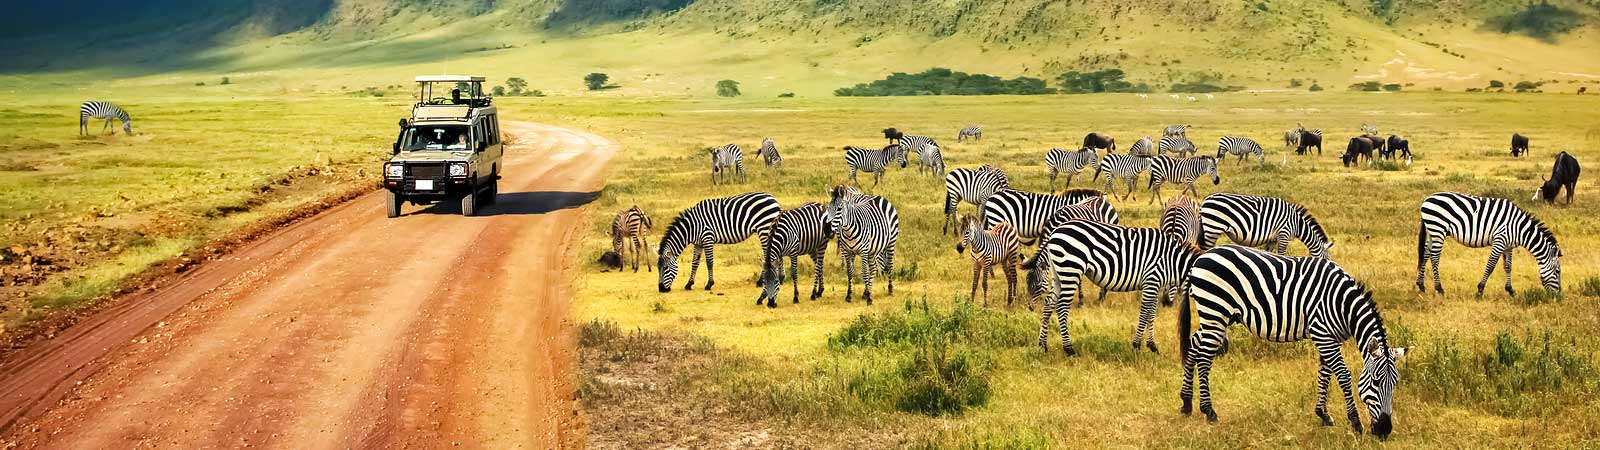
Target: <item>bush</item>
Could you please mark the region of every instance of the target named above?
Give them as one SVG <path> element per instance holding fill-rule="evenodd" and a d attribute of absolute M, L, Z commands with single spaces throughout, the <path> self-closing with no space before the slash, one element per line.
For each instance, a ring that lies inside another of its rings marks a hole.
<path fill-rule="evenodd" d="M 1382 90 L 1390 92 L 1396 92 L 1401 90 L 1402 88 L 1401 84 L 1394 84 L 1386 84 L 1382 85 Z"/>
<path fill-rule="evenodd" d="M 1561 299 L 1559 294 L 1547 290 L 1542 287 L 1535 287 L 1521 290 L 1516 296 L 1515 301 L 1525 306 L 1529 307 L 1552 303 L 1559 303 Z"/>
<path fill-rule="evenodd" d="M 1308 90 L 1312 92 L 1316 92 L 1324 90 L 1324 88 L 1319 85 L 1314 83 L 1310 86 Z"/>
<path fill-rule="evenodd" d="M 1299 79 L 1291 79 L 1289 82 L 1288 87 L 1290 88 L 1294 88 L 1301 87 L 1303 82 Z"/>
<path fill-rule="evenodd" d="M 795 97 L 795 94 L 791 92 L 786 92 L 778 95 L 779 98 L 791 98 Z"/>
<path fill-rule="evenodd" d="M 494 86 L 491 91 L 493 96 L 506 96 L 506 88 L 503 86 Z"/>
<path fill-rule="evenodd" d="M 1369 81 L 1367 82 L 1357 83 L 1349 85 L 1349 89 L 1353 91 L 1372 92 L 1376 92 L 1380 90 L 1381 84 L 1375 81 Z"/>
<path fill-rule="evenodd" d="M 1505 84 L 1501 81 L 1497 80 L 1490 80 L 1488 87 L 1491 88 L 1503 88 Z"/>
<path fill-rule="evenodd" d="M 1518 92 L 1523 92 L 1536 89 L 1540 87 L 1541 84 L 1527 81 L 1519 81 L 1513 88 Z"/>
<path fill-rule="evenodd" d="M 203 81 L 198 81 L 193 85 L 198 86 L 204 86 L 207 84 Z"/>
<path fill-rule="evenodd" d="M 1590 276 L 1580 281 L 1577 286 L 1577 292 L 1579 295 L 1591 297 L 1600 297 L 1600 276 Z"/>
<path fill-rule="evenodd" d="M 1202 93 L 1225 92 L 1230 92 L 1243 90 L 1244 86 L 1228 86 L 1224 87 L 1201 82 L 1191 82 L 1189 83 L 1175 83 L 1169 88 L 1169 92 L 1174 93 Z"/>
<path fill-rule="evenodd" d="M 1549 4 L 1547 0 L 1530 4 L 1520 11 L 1507 15 L 1492 18 L 1486 21 L 1486 25 L 1503 33 L 1509 34 L 1514 33 L 1521 34 L 1547 41 L 1553 41 L 1556 36 L 1581 26 L 1582 15 L 1577 12 Z"/>
<path fill-rule="evenodd" d="M 590 90 L 600 90 L 607 87 L 609 76 L 603 73 L 590 73 L 584 77 L 584 85 Z"/>
<path fill-rule="evenodd" d="M 1150 92 L 1151 90 L 1148 84 L 1142 83 L 1136 85 L 1124 80 L 1125 73 L 1119 69 L 1110 69 L 1100 71 L 1084 73 L 1075 71 L 1067 72 L 1058 78 L 1061 92 L 1071 94 L 1115 92 L 1123 93 L 1130 92 Z"/>
<path fill-rule="evenodd" d="M 1595 381 L 1596 371 L 1593 356 L 1582 351 L 1573 339 L 1558 340 L 1550 330 L 1526 332 L 1520 340 L 1507 330 L 1498 333 L 1491 348 L 1465 349 L 1453 338 L 1435 340 L 1419 346 L 1409 362 L 1402 365 L 1403 390 L 1414 389 L 1425 397 L 1451 404 L 1476 406 L 1497 414 L 1514 417 L 1545 414 L 1555 410 L 1565 402 L 1573 403 L 1591 397 L 1600 387 Z"/>
<path fill-rule="evenodd" d="M 545 93 L 541 90 L 536 89 L 534 90 L 528 91 L 527 95 L 535 97 L 544 97 Z"/>
<path fill-rule="evenodd" d="M 926 350 L 917 352 L 901 369 L 900 374 L 907 387 L 896 402 L 896 408 L 903 412 L 917 413 L 929 416 L 939 416 L 957 414 L 969 407 L 980 406 L 986 403 L 990 390 L 988 378 L 992 363 L 981 355 L 970 350 L 956 350 L 952 353 L 947 342 L 939 338 L 928 343 Z"/>
<path fill-rule="evenodd" d="M 741 95 L 739 88 L 740 83 L 734 80 L 721 80 L 716 83 L 717 95 L 723 97 L 736 97 Z"/>
<path fill-rule="evenodd" d="M 927 95 L 1033 95 L 1055 93 L 1054 89 L 1047 88 L 1043 79 L 1020 77 L 1008 80 L 985 74 L 970 74 L 943 68 L 933 68 L 917 74 L 893 73 L 884 79 L 834 90 L 835 96 L 904 96 Z"/>
<path fill-rule="evenodd" d="M 220 84 L 223 85 L 227 85 L 231 84 L 231 81 L 229 77 L 225 76 L 221 78 Z"/>

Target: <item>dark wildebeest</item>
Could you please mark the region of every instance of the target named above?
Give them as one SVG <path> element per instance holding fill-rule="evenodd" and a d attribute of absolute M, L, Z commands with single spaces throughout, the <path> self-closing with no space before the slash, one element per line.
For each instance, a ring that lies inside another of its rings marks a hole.
<path fill-rule="evenodd" d="M 1084 137 L 1082 148 L 1105 150 L 1109 152 L 1113 152 L 1117 149 L 1114 138 L 1110 136 L 1091 132 Z"/>
<path fill-rule="evenodd" d="M 1395 152 L 1399 152 L 1401 157 L 1410 160 L 1411 158 L 1411 152 L 1409 146 L 1409 141 L 1398 135 L 1392 135 L 1388 137 L 1387 142 L 1388 151 L 1392 156 Z"/>
<path fill-rule="evenodd" d="M 1518 134 L 1513 134 L 1511 141 L 1511 154 L 1514 158 L 1530 152 L 1529 139 L 1525 136 Z"/>
<path fill-rule="evenodd" d="M 1296 150 L 1297 155 L 1301 155 L 1305 154 L 1306 150 L 1311 147 L 1316 147 L 1319 157 L 1322 153 L 1322 135 L 1306 131 L 1302 131 Z"/>
<path fill-rule="evenodd" d="M 1387 159 L 1392 157 L 1392 153 L 1386 149 L 1386 140 L 1376 135 L 1366 134 L 1361 137 L 1365 138 L 1373 144 L 1373 150 L 1379 157 Z"/>
<path fill-rule="evenodd" d="M 1342 164 L 1347 167 L 1353 166 L 1359 163 L 1359 158 L 1365 156 L 1369 163 L 1372 161 L 1373 141 L 1365 137 L 1358 136 L 1350 139 L 1346 152 L 1341 157 Z"/>
<path fill-rule="evenodd" d="M 1581 171 L 1578 161 L 1567 153 L 1563 151 L 1556 156 L 1551 175 L 1536 192 L 1533 199 L 1537 200 L 1541 198 L 1547 202 L 1553 204 L 1558 193 L 1564 187 L 1566 191 L 1566 203 L 1570 206 L 1575 186 Z"/>
<path fill-rule="evenodd" d="M 883 130 L 884 137 L 889 140 L 891 144 L 898 143 L 903 136 L 903 133 L 899 131 L 894 128 L 887 128 Z"/>

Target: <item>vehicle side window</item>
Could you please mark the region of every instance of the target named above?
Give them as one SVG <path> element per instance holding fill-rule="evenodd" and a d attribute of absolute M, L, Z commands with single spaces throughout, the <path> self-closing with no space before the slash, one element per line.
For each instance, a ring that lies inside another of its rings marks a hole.
<path fill-rule="evenodd" d="M 498 115 L 490 115 L 490 124 L 491 130 L 490 132 L 493 145 L 494 144 L 500 144 L 501 137 L 500 135 L 500 131 L 498 127 Z"/>

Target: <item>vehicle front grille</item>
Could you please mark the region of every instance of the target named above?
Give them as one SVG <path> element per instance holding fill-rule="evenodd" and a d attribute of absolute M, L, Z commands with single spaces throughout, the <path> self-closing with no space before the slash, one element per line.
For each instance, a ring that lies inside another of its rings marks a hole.
<path fill-rule="evenodd" d="M 443 178 L 445 174 L 444 165 L 441 163 L 415 163 L 406 165 L 407 177 L 415 179 L 432 179 Z"/>

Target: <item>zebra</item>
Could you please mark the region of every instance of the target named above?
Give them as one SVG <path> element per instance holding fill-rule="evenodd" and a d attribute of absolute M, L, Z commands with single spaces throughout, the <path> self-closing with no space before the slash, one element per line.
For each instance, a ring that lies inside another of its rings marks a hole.
<path fill-rule="evenodd" d="M 958 133 L 958 142 L 964 142 L 965 139 L 970 138 L 977 140 L 981 140 L 982 136 L 982 131 L 981 126 L 975 125 L 971 125 L 960 129 Z"/>
<path fill-rule="evenodd" d="M 1130 147 L 1128 154 L 1134 156 L 1148 157 L 1156 155 L 1156 151 L 1154 143 L 1149 137 L 1142 137 Z"/>
<path fill-rule="evenodd" d="M 1106 193 L 1114 195 L 1114 180 L 1118 178 L 1127 179 L 1128 193 L 1121 200 L 1126 200 L 1133 196 L 1135 183 L 1137 176 L 1147 170 L 1150 164 L 1150 158 L 1116 154 L 1109 154 L 1102 157 L 1092 180 L 1097 179 L 1100 173 L 1104 172 L 1107 176 L 1106 187 Z"/>
<path fill-rule="evenodd" d="M 112 120 L 120 120 L 125 134 L 131 135 L 131 118 L 126 111 L 112 103 L 103 101 L 86 101 L 80 105 L 80 135 L 88 135 L 88 120 L 91 118 L 104 120 L 104 125 L 101 132 L 103 134 L 111 126 Z"/>
<path fill-rule="evenodd" d="M 1221 160 L 1228 154 L 1238 155 L 1237 163 L 1241 163 L 1246 155 L 1253 155 L 1258 159 L 1258 163 L 1264 163 L 1264 151 L 1257 142 L 1249 138 L 1233 136 L 1224 136 L 1219 139 L 1217 155 L 1217 159 Z"/>
<path fill-rule="evenodd" d="M 1162 154 L 1171 153 L 1178 157 L 1192 156 L 1197 153 L 1197 149 L 1191 141 L 1184 137 L 1180 136 L 1164 136 L 1158 142 L 1158 153 Z"/>
<path fill-rule="evenodd" d="M 739 181 L 744 183 L 745 177 L 743 165 L 742 150 L 735 144 L 730 144 L 720 147 L 706 148 L 711 157 L 712 167 L 711 181 L 713 185 L 718 184 L 719 178 L 725 178 L 730 176 L 729 171 L 733 171 Z"/>
<path fill-rule="evenodd" d="M 1099 161 L 1099 156 L 1094 150 L 1085 148 L 1075 151 L 1069 151 L 1056 148 L 1051 148 L 1044 157 L 1050 174 L 1050 193 L 1055 193 L 1055 184 L 1058 174 L 1067 173 L 1066 188 L 1070 188 L 1072 179 L 1085 168 L 1097 165 Z"/>
<path fill-rule="evenodd" d="M 1127 292 L 1136 290 L 1141 291 L 1141 309 L 1132 344 L 1136 350 L 1142 342 L 1151 352 L 1158 352 L 1154 339 L 1153 323 L 1158 300 L 1165 294 L 1169 299 L 1175 299 L 1185 291 L 1183 284 L 1189 268 L 1202 251 L 1155 228 L 1136 228 L 1079 220 L 1066 223 L 1051 232 L 1042 250 L 1023 266 L 1032 271 L 1045 264 L 1053 273 L 1054 295 L 1048 295 L 1041 310 L 1039 346 L 1048 353 L 1048 330 L 1052 311 L 1056 316 L 1064 352 L 1070 356 L 1075 354 L 1067 327 L 1072 304 L 1083 277 L 1107 291 Z"/>
<path fill-rule="evenodd" d="M 638 206 L 634 206 L 618 214 L 613 221 L 611 233 L 613 249 L 620 259 L 628 254 L 627 250 L 631 248 L 633 255 L 633 270 L 637 273 L 639 266 L 639 261 L 643 252 L 647 247 L 647 241 L 648 231 L 654 226 L 651 218 L 642 211 Z M 652 268 L 646 259 L 645 266 L 648 272 Z M 624 245 L 631 242 L 631 246 Z"/>
<path fill-rule="evenodd" d="M 942 153 L 938 146 L 927 146 L 918 156 L 919 163 L 918 170 L 919 174 L 925 170 L 930 175 L 934 175 L 945 172 L 946 167 L 942 157 Z"/>
<path fill-rule="evenodd" d="M 765 165 L 769 168 L 776 169 L 782 174 L 782 159 L 776 146 L 774 141 L 769 137 L 764 137 L 757 153 L 763 158 Z"/>
<path fill-rule="evenodd" d="M 781 210 L 779 203 L 773 196 L 765 193 L 755 192 L 726 197 L 702 200 L 676 217 L 669 225 L 659 243 L 659 276 L 658 291 L 664 293 L 669 292 L 678 271 L 677 260 L 685 248 L 693 245 L 694 256 L 685 290 L 691 289 L 703 253 L 708 276 L 705 289 L 710 290 L 714 284 L 713 248 L 714 244 L 737 244 L 756 234 L 758 240 L 765 241 L 773 223 L 777 221 Z"/>
<path fill-rule="evenodd" d="M 789 257 L 789 274 L 793 287 L 793 302 L 798 304 L 798 256 L 809 255 L 814 268 L 814 282 L 810 300 L 815 300 L 821 297 L 823 290 L 823 264 L 828 242 L 833 238 L 833 230 L 827 218 L 827 211 L 820 203 L 808 202 L 802 206 L 781 212 L 764 246 L 763 269 L 759 279 L 764 289 L 755 302 L 759 306 L 765 298 L 767 307 L 775 309 L 777 295 L 783 281 L 783 257 Z"/>
<path fill-rule="evenodd" d="M 936 149 L 940 146 L 931 137 L 925 136 L 899 134 L 897 138 L 892 140 L 892 143 L 900 145 L 902 152 L 908 151 L 916 153 L 919 158 L 923 157 L 929 147 Z M 904 158 L 902 153 L 902 159 Z"/>
<path fill-rule="evenodd" d="M 845 161 L 850 170 L 850 180 L 858 186 L 862 186 L 857 179 L 857 172 L 867 172 L 874 174 L 874 188 L 879 183 L 890 162 L 898 162 L 901 168 L 905 168 L 908 164 L 903 146 L 896 144 L 892 144 L 880 150 L 875 150 L 852 146 L 844 146 Z"/>
<path fill-rule="evenodd" d="M 1010 306 L 1016 296 L 1017 268 L 1021 253 L 1018 234 L 1010 224 L 1002 222 L 994 226 L 992 230 L 985 231 L 982 220 L 975 216 L 962 216 L 959 220 L 959 227 L 962 231 L 961 238 L 956 247 L 957 253 L 964 253 L 969 246 L 972 250 L 971 256 L 974 261 L 971 298 L 976 299 L 980 278 L 984 289 L 984 306 L 988 307 L 988 280 L 995 266 L 1000 266 L 1006 278 L 1007 284 L 1006 305 Z"/>
<path fill-rule="evenodd" d="M 1374 136 L 1378 134 L 1378 129 L 1376 125 L 1362 124 L 1361 129 L 1364 135 Z"/>
<path fill-rule="evenodd" d="M 1202 226 L 1199 212 L 1193 200 L 1186 196 L 1179 195 L 1171 198 L 1166 201 L 1160 223 L 1160 227 L 1163 231 L 1181 240 L 1191 243 L 1197 243 Z"/>
<path fill-rule="evenodd" d="M 1363 358 L 1363 366 L 1357 382 L 1361 401 L 1367 405 L 1373 435 L 1385 438 L 1392 430 L 1392 399 L 1398 376 L 1395 363 L 1407 353 L 1406 347 L 1392 348 L 1371 291 L 1329 259 L 1277 255 L 1250 248 L 1229 245 L 1210 250 L 1195 260 L 1186 280 L 1199 323 L 1192 335 L 1191 301 L 1182 301 L 1179 310 L 1179 333 L 1184 373 L 1180 390 L 1181 414 L 1191 415 L 1193 392 L 1198 383 L 1200 410 L 1211 423 L 1218 419 L 1211 400 L 1209 378 L 1213 359 L 1227 349 L 1228 327 L 1238 322 L 1265 341 L 1290 342 L 1311 339 L 1319 353 L 1318 398 L 1314 411 L 1324 426 L 1334 425 L 1327 409 L 1327 393 L 1331 377 L 1336 377 L 1345 397 L 1348 418 L 1358 434 L 1362 428 L 1349 373 L 1341 353 L 1342 342 L 1354 339 Z"/>
<path fill-rule="evenodd" d="M 1104 196 L 1090 196 L 1074 204 L 1063 206 L 1058 209 L 1046 220 L 1044 229 L 1046 234 L 1064 224 L 1070 221 L 1079 220 L 1116 224 L 1120 221 L 1120 217 Z M 1028 273 L 1028 281 L 1030 288 L 1030 311 L 1033 303 L 1042 303 L 1043 294 L 1049 290 L 1048 280 L 1043 268 L 1036 268 Z M 1035 252 L 1043 251 L 1045 241 L 1041 239 Z M 1097 302 L 1103 302 L 1107 291 L 1101 290 Z M 1083 297 L 1078 299 L 1078 305 L 1083 305 Z"/>
<path fill-rule="evenodd" d="M 846 302 L 851 302 L 853 295 L 853 263 L 856 256 L 860 256 L 862 265 L 861 274 L 864 285 L 864 297 L 867 305 L 872 305 L 872 293 L 871 288 L 874 275 L 881 268 L 887 279 L 887 294 L 893 296 L 893 260 L 899 232 L 899 219 L 897 209 L 884 197 L 862 195 L 847 186 L 833 187 L 830 193 L 830 202 L 827 208 L 830 226 L 834 231 L 847 280 Z"/>
<path fill-rule="evenodd" d="M 1204 175 L 1210 175 L 1214 185 L 1220 184 L 1220 179 L 1217 160 L 1207 156 L 1202 156 L 1195 158 L 1173 158 L 1166 156 L 1159 156 L 1151 159 L 1150 168 L 1150 180 L 1147 188 L 1152 192 L 1148 204 L 1160 197 L 1161 187 L 1168 181 L 1188 186 L 1184 190 L 1198 197 L 1196 182 L 1198 178 Z"/>
<path fill-rule="evenodd" d="M 1539 276 L 1546 290 L 1560 293 L 1561 287 L 1559 258 L 1562 254 L 1554 234 L 1546 225 L 1509 200 L 1497 198 L 1480 197 L 1452 192 L 1430 194 L 1421 204 L 1421 222 L 1418 239 L 1418 270 L 1417 285 L 1419 292 L 1423 292 L 1424 262 L 1431 260 L 1434 287 L 1438 293 L 1443 294 L 1438 267 L 1446 237 L 1452 237 L 1458 242 L 1470 248 L 1491 247 L 1490 257 L 1483 276 L 1478 284 L 1477 297 L 1481 299 L 1486 284 L 1497 263 L 1503 257 L 1506 276 L 1505 290 L 1511 295 L 1516 295 L 1511 284 L 1511 254 L 1517 247 L 1525 247 L 1537 259 Z"/>
<path fill-rule="evenodd" d="M 1012 189 L 1003 189 L 990 196 L 982 206 L 986 228 L 991 228 L 1002 222 L 1010 223 L 1018 232 L 1020 238 L 1024 244 L 1032 245 L 1049 232 L 1046 226 L 1053 215 L 1062 208 L 1079 203 L 1091 197 L 1104 197 L 1106 194 L 1096 189 L 1069 189 L 1059 195 L 1042 194 Z M 1107 201 L 1100 206 L 1100 218 L 1103 223 L 1118 223 L 1120 218 L 1117 212 Z"/>
<path fill-rule="evenodd" d="M 1224 234 L 1235 243 L 1247 246 L 1266 246 L 1275 253 L 1286 253 L 1290 239 L 1296 238 L 1305 244 L 1311 256 L 1330 259 L 1329 251 L 1334 244 L 1314 216 L 1302 206 L 1282 199 L 1230 193 L 1217 193 L 1207 196 L 1200 204 L 1202 230 L 1198 244 L 1203 250 L 1216 246 L 1218 237 Z"/>
<path fill-rule="evenodd" d="M 988 198 L 996 192 L 1009 187 L 1009 178 L 1003 170 L 987 165 L 975 169 L 956 169 L 949 172 L 945 179 L 946 194 L 944 206 L 945 221 L 942 230 L 942 234 L 949 234 L 949 229 L 956 216 L 957 207 L 961 201 L 981 207 Z"/>
<path fill-rule="evenodd" d="M 1298 145 L 1302 130 L 1298 129 L 1292 129 L 1284 131 L 1283 138 L 1285 145 L 1285 149 L 1295 148 Z"/>
<path fill-rule="evenodd" d="M 1186 138 L 1186 130 L 1192 125 L 1169 125 L 1163 129 L 1162 137 L 1181 137 Z"/>

